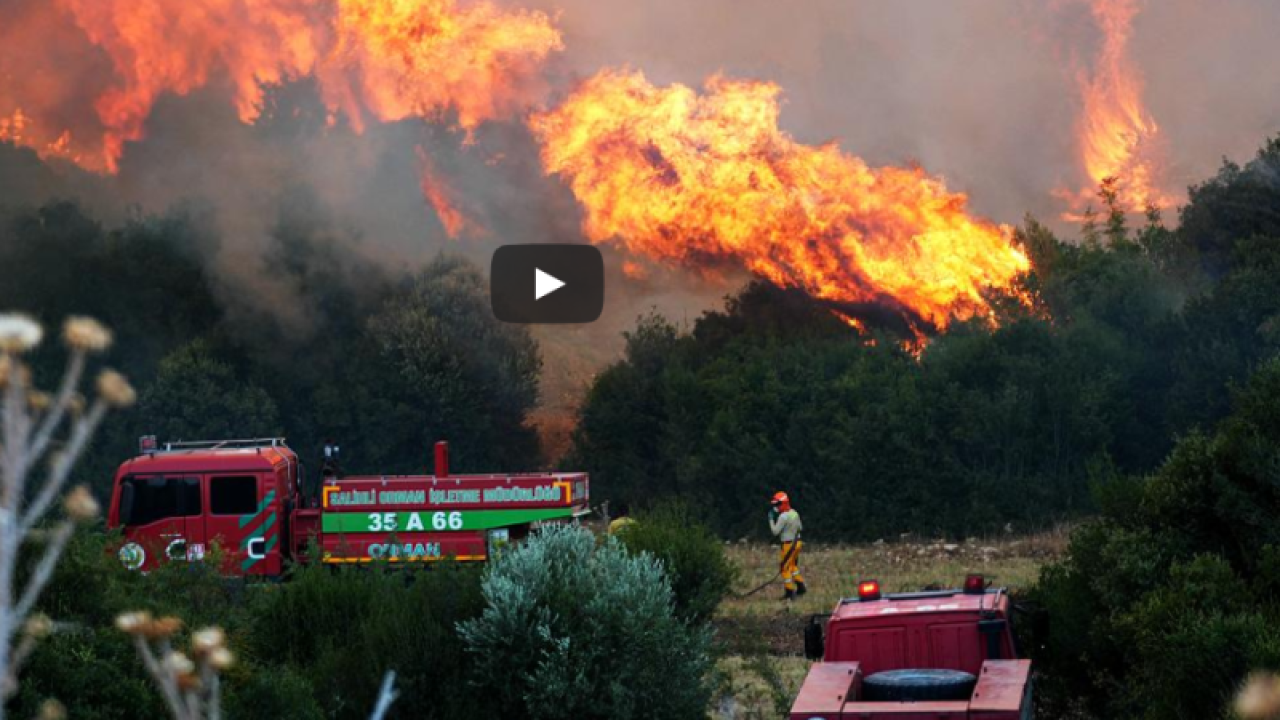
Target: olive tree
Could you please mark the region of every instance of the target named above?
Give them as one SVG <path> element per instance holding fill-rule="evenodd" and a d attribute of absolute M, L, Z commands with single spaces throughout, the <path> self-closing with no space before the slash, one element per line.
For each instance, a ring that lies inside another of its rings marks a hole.
<path fill-rule="evenodd" d="M 631 554 L 612 537 L 599 544 L 590 532 L 575 526 L 554 526 L 540 530 L 525 543 L 502 554 L 489 569 L 481 585 L 487 605 L 480 617 L 458 625 L 473 659 L 473 683 L 498 716 L 509 715 L 548 720 L 566 717 L 623 720 L 651 717 L 704 718 L 710 697 L 710 630 L 706 626 L 684 622 L 675 614 L 671 586 L 658 560 L 648 553 Z"/>

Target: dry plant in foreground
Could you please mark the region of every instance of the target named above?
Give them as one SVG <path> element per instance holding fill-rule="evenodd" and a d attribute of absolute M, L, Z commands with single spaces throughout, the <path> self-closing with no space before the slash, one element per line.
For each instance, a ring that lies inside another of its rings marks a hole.
<path fill-rule="evenodd" d="M 116 619 L 116 627 L 133 638 L 139 657 L 158 688 L 174 720 L 218 720 L 222 717 L 220 673 L 232 665 L 235 657 L 226 646 L 226 635 L 220 627 L 210 627 L 192 632 L 189 654 L 173 648 L 173 640 L 183 627 L 182 621 L 175 617 L 154 618 L 146 611 L 121 613 Z M 384 677 L 371 720 L 381 720 L 397 696 L 394 687 L 395 672 L 388 672 Z"/>
<path fill-rule="evenodd" d="M 56 623 L 33 610 L 77 524 L 91 522 L 99 516 L 99 506 L 85 485 L 63 492 L 73 468 L 109 409 L 132 405 L 136 394 L 123 375 L 104 369 L 96 379 L 96 397 L 90 405 L 78 392 L 89 354 L 105 351 L 112 343 L 112 334 L 95 320 L 76 316 L 66 320 L 62 337 L 69 351 L 68 363 L 56 393 L 50 394 L 33 387 L 31 368 L 23 361 L 24 355 L 40 344 L 44 331 L 40 325 L 25 315 L 0 314 L 0 475 L 0 720 L 4 717 L 4 704 L 16 691 L 19 671 L 39 641 L 58 629 Z M 28 545 L 36 561 L 21 584 L 17 573 L 20 557 Z M 46 523 L 46 517 L 56 500 L 62 499 L 63 518 Z M 57 716 L 57 705 L 48 705 L 41 715 Z"/>
<path fill-rule="evenodd" d="M 189 654 L 175 649 L 171 641 L 184 625 L 180 619 L 173 617 L 153 618 L 149 613 L 140 611 L 121 614 L 116 620 L 116 627 L 132 637 L 140 658 L 159 689 L 174 720 L 214 720 L 221 717 L 220 672 L 231 666 L 234 658 L 226 646 L 226 636 L 222 629 L 215 627 L 205 628 L 192 633 Z"/>
<path fill-rule="evenodd" d="M 1236 696 L 1235 711 L 1237 715 L 1245 720 L 1277 720 L 1280 716 L 1280 676 L 1270 673 L 1253 673 Z"/>

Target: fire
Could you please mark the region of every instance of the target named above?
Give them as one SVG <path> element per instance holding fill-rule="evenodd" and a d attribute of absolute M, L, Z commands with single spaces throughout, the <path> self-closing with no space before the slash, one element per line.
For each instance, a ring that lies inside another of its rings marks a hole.
<path fill-rule="evenodd" d="M 839 319 L 853 329 L 860 335 L 868 335 L 869 331 L 868 326 L 860 318 L 850 315 L 839 310 L 833 310 L 833 314 Z"/>
<path fill-rule="evenodd" d="M 0 116 L 0 142 L 22 143 L 24 137 L 24 132 L 27 124 L 26 117 L 20 108 L 17 108 L 10 116 L 6 117 Z"/>
<path fill-rule="evenodd" d="M 642 264 L 631 260 L 627 260 L 622 263 L 621 267 L 625 276 L 634 280 L 645 280 L 648 276 L 648 269 Z"/>
<path fill-rule="evenodd" d="M 486 2 L 462 8 L 453 0 L 339 0 L 337 63 L 323 62 L 318 76 L 335 80 L 323 83 L 326 97 L 358 119 L 362 106 L 383 122 L 453 109 L 459 125 L 469 131 L 487 120 L 517 112 L 540 97 L 544 87 L 538 73 L 549 53 L 564 49 L 560 36 L 545 13 L 501 10 Z"/>
<path fill-rule="evenodd" d="M 1096 188 L 1107 178 L 1116 178 L 1119 184 L 1121 200 L 1133 210 L 1141 211 L 1151 204 L 1160 207 L 1173 203 L 1159 188 L 1160 144 L 1160 128 L 1143 104 L 1143 78 L 1129 57 L 1128 48 L 1133 22 L 1140 9 L 1140 0 L 1090 0 L 1091 14 L 1104 36 L 1091 73 L 1082 72 L 1078 78 L 1083 100 L 1083 108 L 1079 131 L 1084 168 L 1092 181 L 1092 186 L 1081 191 L 1072 200 L 1079 206 L 1085 205 L 1095 197 Z"/>
<path fill-rule="evenodd" d="M 701 94 L 683 85 L 655 88 L 640 72 L 604 70 L 582 84 L 559 108 L 532 116 L 529 123 L 540 142 L 546 172 L 563 176 L 584 208 L 584 232 L 593 243 L 616 240 L 633 254 L 692 267 L 714 262 L 734 262 L 782 286 L 798 287 L 822 299 L 851 303 L 894 301 L 924 324 L 942 328 L 952 320 L 992 315 L 983 290 L 1010 287 L 1030 263 L 1013 241 L 1010 229 L 968 215 L 965 195 L 948 191 L 943 181 L 918 169 L 874 168 L 830 144 L 816 147 L 800 144 L 778 128 L 779 88 L 774 84 L 711 77 Z"/>
<path fill-rule="evenodd" d="M 59 157 L 76 161 L 78 157 L 72 152 L 70 131 L 64 131 L 59 135 L 52 137 L 45 136 L 38 128 L 33 127 L 29 119 L 20 108 L 16 108 L 8 117 L 0 116 L 0 142 L 29 146 L 37 149 L 42 158 Z"/>
<path fill-rule="evenodd" d="M 559 33 L 545 13 L 501 10 L 486 0 L 464 5 L 456 0 L 52 0 L 35 11 L 45 16 L 22 19 L 34 28 L 80 44 L 74 49 L 52 40 L 23 48 L 0 49 L 4 65 L 13 72 L 26 68 L 30 77 L 63 63 L 58 58 L 102 53 L 110 71 L 84 69 L 90 94 L 65 92 L 71 81 L 53 88 L 36 81 L 14 81 L 2 101 L 23 109 L 26 130 L 19 135 L 8 128 L 0 138 L 22 143 L 46 156 L 55 153 L 71 157 L 88 169 L 114 173 L 127 142 L 143 138 L 148 115 L 164 93 L 183 95 L 215 82 L 228 85 L 241 120 L 251 122 L 260 114 L 264 87 L 313 75 L 331 113 L 341 112 L 358 132 L 370 118 L 385 122 L 416 116 L 436 118 L 450 113 L 467 133 L 484 121 L 515 113 L 539 98 L 544 89 L 537 72 L 550 54 L 563 49 Z M 67 115 L 83 116 L 74 132 L 65 126 Z"/>
<path fill-rule="evenodd" d="M 487 234 L 479 222 L 468 216 L 458 205 L 455 191 L 435 168 L 428 153 L 419 145 L 416 150 L 419 159 L 420 185 L 424 198 L 433 207 L 449 238 L 455 239 L 464 234 L 474 237 L 481 237 Z"/>

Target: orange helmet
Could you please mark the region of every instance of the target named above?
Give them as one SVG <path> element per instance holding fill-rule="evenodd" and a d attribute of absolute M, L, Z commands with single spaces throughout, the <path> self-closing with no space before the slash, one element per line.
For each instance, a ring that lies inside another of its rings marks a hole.
<path fill-rule="evenodd" d="M 778 507 L 781 511 L 785 512 L 791 509 L 789 497 L 785 492 L 778 491 L 780 492 L 775 493 L 772 499 L 771 504 Z"/>

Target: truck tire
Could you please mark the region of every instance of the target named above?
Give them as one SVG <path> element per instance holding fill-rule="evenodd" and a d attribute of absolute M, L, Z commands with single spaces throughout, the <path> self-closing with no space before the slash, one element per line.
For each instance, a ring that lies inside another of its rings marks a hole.
<path fill-rule="evenodd" d="M 960 671 L 940 669 L 902 669 L 875 673 L 865 677 L 863 681 L 863 696 L 866 701 L 957 701 L 969 699 L 976 684 L 976 677 L 972 674 Z"/>

